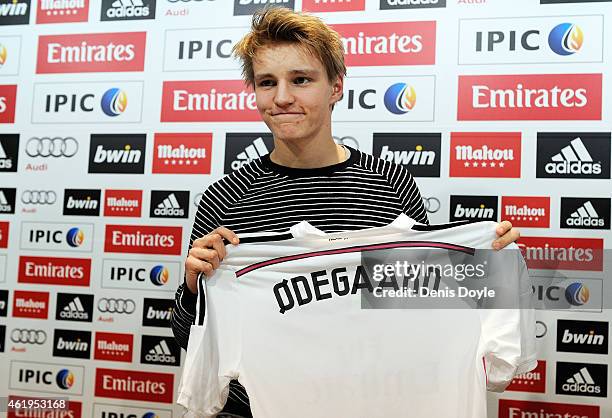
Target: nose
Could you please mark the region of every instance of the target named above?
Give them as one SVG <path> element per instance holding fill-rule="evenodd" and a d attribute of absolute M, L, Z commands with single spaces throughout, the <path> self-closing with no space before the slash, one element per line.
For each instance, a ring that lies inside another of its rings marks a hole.
<path fill-rule="evenodd" d="M 284 107 L 293 103 L 295 99 L 287 82 L 283 81 L 279 81 L 277 84 L 275 93 L 274 98 L 274 103 L 280 107 Z"/>

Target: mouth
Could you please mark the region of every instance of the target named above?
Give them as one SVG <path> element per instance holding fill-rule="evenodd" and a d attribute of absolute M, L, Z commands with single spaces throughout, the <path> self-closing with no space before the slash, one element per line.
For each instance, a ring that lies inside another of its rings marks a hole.
<path fill-rule="evenodd" d="M 271 114 L 272 118 L 277 121 L 282 122 L 286 121 L 287 122 L 295 121 L 302 118 L 304 115 L 303 113 L 291 112 L 284 112 L 282 113 L 277 113 Z"/>

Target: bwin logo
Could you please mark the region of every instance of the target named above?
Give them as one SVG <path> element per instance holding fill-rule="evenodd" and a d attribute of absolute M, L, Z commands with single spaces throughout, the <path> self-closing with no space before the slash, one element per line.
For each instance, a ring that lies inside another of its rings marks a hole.
<path fill-rule="evenodd" d="M 459 202 L 455 209 L 455 218 L 492 219 L 494 218 L 494 208 L 486 208 L 485 204 L 480 204 L 479 207 L 473 208 L 464 208 Z"/>
<path fill-rule="evenodd" d="M 126 110 L 128 102 L 126 93 L 118 88 L 111 88 L 104 93 L 101 100 L 101 106 L 104 113 L 109 116 L 113 117 L 117 116 L 121 114 Z"/>
<path fill-rule="evenodd" d="M 139 150 L 132 150 L 130 145 L 126 144 L 123 150 L 117 149 L 105 150 L 102 144 L 97 146 L 96 151 L 94 157 L 94 163 L 139 163 L 141 158 L 142 152 Z"/>
<path fill-rule="evenodd" d="M 384 98 L 384 103 L 387 109 L 392 113 L 398 115 L 404 114 L 412 110 L 416 104 L 416 92 L 414 88 L 406 83 L 396 83 L 389 87 L 385 93 Z"/>
<path fill-rule="evenodd" d="M 70 195 L 66 204 L 66 209 L 91 209 L 93 210 L 98 208 L 98 200 L 93 199 L 89 196 L 85 199 L 75 199 Z"/>
<path fill-rule="evenodd" d="M 583 44 L 584 36 L 580 27 L 571 23 L 562 23 L 553 28 L 549 35 L 548 41 L 551 48 L 556 54 L 565 56 L 574 54 L 580 50 Z"/>
<path fill-rule="evenodd" d="M 67 341 L 60 337 L 57 343 L 57 349 L 60 350 L 78 351 L 87 352 L 88 350 L 89 344 L 79 339 L 75 341 Z"/>
<path fill-rule="evenodd" d="M 153 284 L 157 286 L 162 286 L 168 283 L 169 277 L 169 270 L 162 265 L 157 265 L 151 270 L 150 275 L 150 279 Z"/>
<path fill-rule="evenodd" d="M 594 330 L 590 330 L 587 334 L 573 333 L 569 331 L 571 330 L 565 329 L 562 337 L 561 342 L 565 344 L 571 343 L 575 344 L 588 345 L 597 345 L 602 346 L 605 341 L 605 337 L 602 335 L 597 335 Z"/>
<path fill-rule="evenodd" d="M 391 151 L 387 145 L 386 145 L 381 148 L 380 158 L 394 163 L 400 165 L 404 165 L 411 164 L 409 165 L 430 166 L 435 163 L 436 153 L 432 151 L 424 151 L 422 145 L 416 145 L 415 150 L 405 151 L 407 150 L 397 151 Z"/>

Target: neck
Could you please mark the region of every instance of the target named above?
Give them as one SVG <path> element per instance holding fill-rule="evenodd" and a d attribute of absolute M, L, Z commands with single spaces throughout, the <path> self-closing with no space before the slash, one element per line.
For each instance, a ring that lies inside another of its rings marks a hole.
<path fill-rule="evenodd" d="M 292 168 L 319 168 L 337 164 L 344 161 L 346 153 L 343 147 L 335 143 L 330 135 L 327 140 L 299 141 L 284 141 L 280 139 L 275 139 L 275 147 L 273 151 L 270 155 L 270 159 L 275 163 L 284 166 Z"/>

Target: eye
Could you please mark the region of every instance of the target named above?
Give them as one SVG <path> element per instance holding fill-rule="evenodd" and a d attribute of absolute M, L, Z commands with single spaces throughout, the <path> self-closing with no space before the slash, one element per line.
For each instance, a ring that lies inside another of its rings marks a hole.
<path fill-rule="evenodd" d="M 258 82 L 258 84 L 259 87 L 269 87 L 274 85 L 274 84 L 273 80 L 267 79 L 265 79 Z"/>
<path fill-rule="evenodd" d="M 307 84 L 310 80 L 309 78 L 305 77 L 297 77 L 294 79 L 294 83 L 297 84 Z"/>

